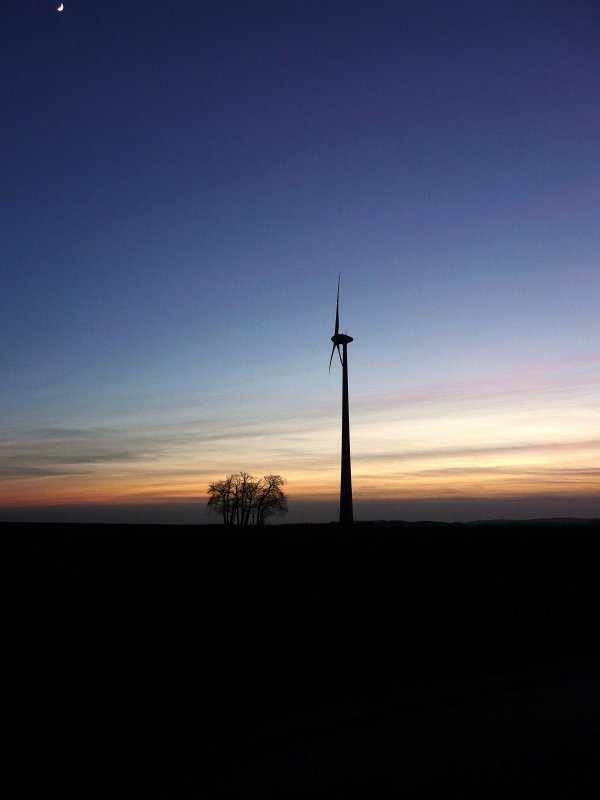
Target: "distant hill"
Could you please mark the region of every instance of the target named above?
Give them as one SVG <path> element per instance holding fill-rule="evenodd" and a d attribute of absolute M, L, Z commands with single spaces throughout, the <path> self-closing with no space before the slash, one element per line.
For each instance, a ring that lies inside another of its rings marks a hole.
<path fill-rule="evenodd" d="M 537 518 L 524 520 L 504 519 L 477 520 L 466 524 L 471 525 L 516 525 L 520 526 L 525 525 L 586 525 L 599 522 L 598 518 L 561 517 L 554 518 Z"/>

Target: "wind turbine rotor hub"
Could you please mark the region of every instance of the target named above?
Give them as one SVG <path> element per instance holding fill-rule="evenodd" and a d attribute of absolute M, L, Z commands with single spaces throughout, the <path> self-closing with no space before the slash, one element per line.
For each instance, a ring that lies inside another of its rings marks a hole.
<path fill-rule="evenodd" d="M 331 341 L 336 345 L 340 345 L 347 344 L 353 341 L 353 337 L 346 334 L 335 334 L 331 337 Z"/>

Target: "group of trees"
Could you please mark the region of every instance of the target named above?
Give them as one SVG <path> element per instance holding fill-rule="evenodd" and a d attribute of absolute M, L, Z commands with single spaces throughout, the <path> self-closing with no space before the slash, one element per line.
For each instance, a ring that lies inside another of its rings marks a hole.
<path fill-rule="evenodd" d="M 257 479 L 245 472 L 239 472 L 228 476 L 224 479 L 209 484 L 208 491 L 209 498 L 207 504 L 209 511 L 219 513 L 222 517 L 225 525 L 263 525 L 266 517 L 274 514 L 287 514 L 287 498 L 281 487 L 287 482 L 279 475 L 266 475 L 262 478 Z"/>

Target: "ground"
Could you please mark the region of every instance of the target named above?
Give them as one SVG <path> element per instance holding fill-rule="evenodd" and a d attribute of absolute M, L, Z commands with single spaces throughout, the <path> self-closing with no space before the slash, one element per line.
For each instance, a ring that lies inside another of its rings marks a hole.
<path fill-rule="evenodd" d="M 7 672 L 2 744 L 25 792 L 38 780 L 81 797 L 219 797 L 442 796 L 454 791 L 464 796 L 589 795 L 600 788 L 596 767 L 600 729 L 600 594 L 596 580 L 599 524 L 572 522 L 478 525 L 399 524 L 383 527 L 365 524 L 344 531 L 335 526 L 272 526 L 264 530 L 229 531 L 219 526 L 3 526 L 2 557 Z"/>

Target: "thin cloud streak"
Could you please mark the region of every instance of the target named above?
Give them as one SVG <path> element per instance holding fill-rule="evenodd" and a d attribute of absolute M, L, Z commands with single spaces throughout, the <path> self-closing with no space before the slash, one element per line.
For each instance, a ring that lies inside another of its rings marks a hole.
<path fill-rule="evenodd" d="M 592 467 L 600 455 L 600 440 L 593 435 L 600 423 L 592 389 L 600 382 L 596 370 L 600 357 L 595 354 L 564 359 L 475 380 L 427 384 L 382 398 L 375 394 L 351 404 L 353 466 L 356 500 L 369 497 L 502 496 L 511 491 L 540 492 L 545 487 L 574 494 L 597 489 L 597 474 Z M 339 490 L 339 411 L 337 401 L 290 414 L 266 409 L 256 414 L 188 414 L 181 407 L 178 420 L 162 412 L 146 413 L 140 423 L 133 412 L 112 425 L 60 427 L 53 424 L 26 431 L 16 428 L 6 431 L 0 445 L 3 466 L 0 483 L 0 506 L 106 501 L 132 503 L 202 497 L 209 480 L 243 468 L 255 474 L 277 471 L 288 478 L 289 498 L 334 500 Z M 590 411 L 572 410 L 575 398 L 590 390 Z"/>
<path fill-rule="evenodd" d="M 543 443 L 529 442 L 520 442 L 512 444 L 505 444 L 464 447 L 449 447 L 422 449 L 382 453 L 363 453 L 353 460 L 370 462 L 375 461 L 383 462 L 388 461 L 405 461 L 437 459 L 462 458 L 476 456 L 492 457 L 498 455 L 530 453 L 577 453 L 587 451 L 600 451 L 600 439 L 590 439 L 592 440 L 556 441 Z"/>
<path fill-rule="evenodd" d="M 600 354 L 593 353 L 557 359 L 540 364 L 536 363 L 503 372 L 490 373 L 473 380 L 452 380 L 422 384 L 404 389 L 400 389 L 397 393 L 385 395 L 373 395 L 360 398 L 355 405 L 359 410 L 380 412 L 387 408 L 420 407 L 424 404 L 434 403 L 465 402 L 475 402 L 488 399 L 500 399 L 539 392 L 549 394 L 566 390 L 573 391 L 576 376 L 578 386 L 600 387 L 600 375 L 598 369 L 600 362 Z"/>

